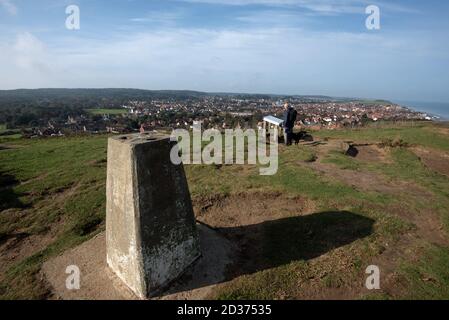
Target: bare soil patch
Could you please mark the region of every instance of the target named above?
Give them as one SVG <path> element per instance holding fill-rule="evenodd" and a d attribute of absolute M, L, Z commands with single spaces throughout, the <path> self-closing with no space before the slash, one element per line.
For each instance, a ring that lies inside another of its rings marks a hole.
<path fill-rule="evenodd" d="M 384 162 L 388 162 L 387 152 L 386 149 L 380 147 L 376 145 L 369 144 L 361 145 L 356 145 L 358 144 L 354 145 L 358 151 L 356 158 L 358 160 L 369 162 L 377 162 L 375 163 Z"/>
<path fill-rule="evenodd" d="M 139 298 L 106 266 L 106 250 L 105 233 L 103 232 L 92 239 L 44 263 L 42 270 L 42 274 L 51 287 L 53 298 L 57 299 L 72 300 L 86 299 L 93 300 L 135 300 Z M 202 249 L 202 257 L 186 270 L 184 274 L 160 294 L 152 299 L 171 300 L 192 300 L 205 299 L 213 292 L 214 288 L 225 280 L 226 267 L 232 262 L 234 249 L 232 244 L 217 232 L 204 225 L 198 225 L 200 240 L 200 245 Z M 79 267 L 82 276 L 80 290 L 67 290 L 65 283 L 67 275 L 65 271 L 68 265 L 75 265 Z"/>
<path fill-rule="evenodd" d="M 13 149 L 19 148 L 22 146 L 18 146 L 10 144 L 0 144 L 0 151 L 4 150 Z"/>
<path fill-rule="evenodd" d="M 326 276 L 325 269 L 340 266 L 343 273 L 347 271 L 347 266 L 344 259 L 335 258 L 341 248 L 358 240 L 368 236 L 372 233 L 374 221 L 358 214 L 344 211 L 322 212 L 316 212 L 315 206 L 300 197 L 290 198 L 284 195 L 276 193 L 242 193 L 212 200 L 200 199 L 195 200 L 197 218 L 212 224 L 235 245 L 237 253 L 235 263 L 227 270 L 227 280 L 231 280 L 244 275 L 285 265 L 295 261 L 308 261 L 314 266 L 317 273 L 313 279 L 306 279 L 305 283 L 297 284 L 305 290 L 299 290 L 296 298 L 319 299 L 324 297 L 334 299 L 354 298 L 356 290 L 352 288 L 336 289 L 330 289 L 322 286 L 322 278 Z"/>
<path fill-rule="evenodd" d="M 439 128 L 438 131 L 443 134 L 448 135 L 449 135 L 449 128 Z"/>
<path fill-rule="evenodd" d="M 344 170 L 333 164 L 316 162 L 308 165 L 318 172 L 326 176 L 349 185 L 356 189 L 361 191 L 385 193 L 386 194 L 406 194 L 411 196 L 428 197 L 433 196 L 428 191 L 412 182 L 395 180 L 389 180 L 384 176 L 379 173 L 364 171 Z"/>
<path fill-rule="evenodd" d="M 425 166 L 432 170 L 448 177 L 449 177 L 449 154 L 439 151 L 428 149 L 421 147 L 416 147 L 411 150 L 421 159 L 421 160 Z"/>
<path fill-rule="evenodd" d="M 48 175 L 48 173 L 44 173 L 39 176 L 35 177 L 35 178 L 20 182 L 20 185 L 26 185 L 37 181 L 41 181 L 45 179 Z"/>
<path fill-rule="evenodd" d="M 253 193 L 241 193 L 228 196 L 223 196 L 219 195 L 205 198 L 197 198 L 193 200 L 194 210 L 198 220 L 215 228 L 220 228 L 249 225 L 277 219 L 285 217 L 302 215 L 313 212 L 315 208 L 313 203 L 310 201 L 298 196 L 293 197 L 289 197 L 280 193 L 255 192 Z"/>
<path fill-rule="evenodd" d="M 56 239 L 56 235 L 52 233 L 33 235 L 18 232 L 10 235 L 7 235 L 4 240 L 0 245 L 0 274 L 5 274 L 3 273 L 14 264 L 23 260 L 44 249 Z"/>
<path fill-rule="evenodd" d="M 280 193 L 255 192 L 257 193 L 243 193 L 226 196 L 219 195 L 207 198 L 198 198 L 193 201 L 195 214 L 198 220 L 215 228 L 227 237 L 238 248 L 236 261 L 232 267 L 228 269 L 227 279 L 232 279 L 242 274 L 252 273 L 260 268 L 261 258 L 263 255 L 261 241 L 264 223 L 277 220 L 288 217 L 300 216 L 309 214 L 314 211 L 314 206 L 311 202 L 300 197 L 288 197 Z"/>
<path fill-rule="evenodd" d="M 405 195 L 410 197 L 422 199 L 423 204 L 432 201 L 433 195 L 424 188 L 410 181 L 392 180 L 382 174 L 365 170 L 361 171 L 347 170 L 342 169 L 335 165 L 318 161 L 307 165 L 329 178 L 335 179 L 362 191 L 371 192 L 377 192 L 395 195 Z M 449 243 L 445 233 L 443 224 L 439 216 L 430 210 L 424 210 L 420 212 L 416 212 L 409 210 L 406 204 L 402 206 L 391 205 L 391 213 L 400 217 L 412 223 L 417 226 L 416 233 L 418 239 L 422 239 L 432 243 L 443 245 L 448 245 Z M 421 147 L 414 147 L 411 150 L 420 157 L 424 164 L 433 170 L 449 176 L 449 155 L 440 151 L 432 150 Z M 374 144 L 354 144 L 359 152 L 355 159 L 370 162 L 389 162 L 387 148 L 382 148 Z M 320 153 L 324 155 L 338 145 L 339 140 L 330 140 L 325 146 L 319 145 Z"/>
<path fill-rule="evenodd" d="M 137 299 L 132 293 L 106 266 L 106 258 L 105 235 L 103 233 L 73 249 L 67 251 L 61 255 L 50 260 L 44 263 L 42 269 L 42 277 L 48 284 L 51 289 L 53 299 L 62 299 L 66 300 L 77 299 L 87 299 L 122 300 Z M 82 276 L 80 286 L 80 290 L 68 290 L 65 285 L 67 274 L 65 273 L 66 268 L 71 265 L 76 265 L 80 270 Z"/>
<path fill-rule="evenodd" d="M 248 274 L 267 267 L 262 265 L 263 252 L 261 243 L 267 231 L 288 235 L 284 231 L 286 227 L 305 228 L 298 231 L 303 237 L 312 238 L 319 235 L 320 229 L 313 226 L 321 217 L 312 217 L 313 205 L 301 197 L 289 197 L 279 193 L 244 193 L 227 196 L 216 196 L 194 199 L 194 205 L 198 220 L 202 222 L 199 226 L 203 257 L 156 299 L 203 299 L 213 296 L 216 287 L 243 274 Z M 51 286 L 56 298 L 71 299 L 136 299 L 110 272 L 106 272 L 104 234 L 101 235 L 45 263 L 42 270 Z M 65 278 L 64 267 L 71 264 L 77 264 L 84 275 L 85 283 L 80 291 L 70 293 L 64 288 Z M 318 248 L 317 255 L 326 252 L 334 246 L 329 243 L 339 243 L 333 234 L 318 241 L 323 242 Z M 342 244 L 353 239 L 341 239 Z M 275 265 L 285 263 L 282 259 Z M 288 242 L 279 240 L 282 245 Z M 297 217 L 305 220 L 296 221 Z M 202 224 L 208 224 L 212 229 Z M 336 231 L 336 226 L 330 229 Z M 331 214 L 327 217 L 331 220 Z"/>
<path fill-rule="evenodd" d="M 0 240 L 0 274 L 2 274 L 13 265 L 43 250 L 57 239 L 58 235 L 62 232 L 65 225 L 63 217 L 59 217 L 44 229 L 41 233 L 30 233 L 27 229 L 15 230 L 8 234 L 4 234 Z M 57 208 L 63 205 L 65 200 L 77 191 L 79 185 L 75 185 L 49 195 L 49 199 L 44 203 L 39 205 L 50 206 Z M 19 220 L 27 215 L 32 214 L 36 207 L 30 207 L 19 211 L 15 209 L 2 210 L 1 214 L 6 214 L 15 220 Z M 35 179 L 40 179 L 44 177 L 39 177 Z"/>
<path fill-rule="evenodd" d="M 194 199 L 195 210 L 198 220 L 211 225 L 215 230 L 201 227 L 203 254 L 202 260 L 193 266 L 156 299 L 202 299 L 214 297 L 217 288 L 240 276 L 284 265 L 297 260 L 309 261 L 313 273 L 304 282 L 298 283 L 298 294 L 292 298 L 311 299 L 350 299 L 359 298 L 372 293 L 365 289 L 363 281 L 366 277 L 362 275 L 341 286 L 328 287 L 324 285 L 326 277 L 340 270 L 343 275 L 352 268 L 352 253 L 346 251 L 343 247 L 359 239 L 369 236 L 372 231 L 374 220 L 349 212 L 324 212 L 316 213 L 313 204 L 300 197 L 291 197 L 278 193 L 256 192 Z M 46 278 L 52 286 L 55 298 L 70 299 L 136 299 L 111 272 L 107 270 L 104 259 L 104 234 L 99 236 L 45 263 L 43 269 Z M 413 259 L 413 249 L 417 242 L 416 233 L 412 232 L 403 236 L 398 243 L 390 246 L 386 245 L 385 251 L 374 257 L 372 263 L 380 266 L 383 274 L 382 291 L 394 296 L 401 296 L 401 279 L 396 270 L 402 259 Z M 67 291 L 64 286 L 65 275 L 64 267 L 71 264 L 77 264 L 82 270 L 86 281 L 81 290 L 75 293 Z M 429 237 L 435 230 L 418 217 L 414 220 L 423 231 L 418 233 L 425 240 L 433 239 L 437 244 L 445 241 Z M 398 208 L 391 213 L 413 219 L 414 215 Z"/>
<path fill-rule="evenodd" d="M 440 217 L 429 209 L 418 212 L 414 212 L 408 209 L 406 205 L 398 206 L 400 205 L 390 205 L 390 211 L 391 213 L 400 217 L 416 226 L 416 230 L 414 230 L 415 240 L 424 240 L 430 243 L 437 244 L 443 246 L 449 246 L 449 240 L 447 235 L 444 229 L 443 223 Z"/>

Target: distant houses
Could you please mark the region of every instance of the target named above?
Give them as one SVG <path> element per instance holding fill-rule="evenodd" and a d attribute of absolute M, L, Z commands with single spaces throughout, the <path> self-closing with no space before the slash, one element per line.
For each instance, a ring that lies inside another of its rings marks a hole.
<path fill-rule="evenodd" d="M 47 119 L 36 119 L 26 130 L 26 136 L 39 137 L 84 134 L 119 134 L 139 131 L 141 126 L 150 130 L 184 128 L 188 130 L 194 121 L 201 121 L 203 130 L 214 128 L 220 130 L 239 128 L 243 129 L 254 128 L 264 129 L 278 127 L 281 134 L 282 121 L 279 117 L 283 112 L 282 106 L 284 101 L 278 97 L 270 98 L 219 96 L 207 96 L 205 97 L 180 100 L 172 99 L 155 99 L 146 101 L 132 100 L 125 103 L 120 103 L 120 107 L 116 108 L 112 105 L 103 104 L 95 109 L 89 109 L 68 115 L 64 114 L 63 118 L 51 117 Z M 360 101 L 345 101 L 341 102 L 321 100 L 314 101 L 291 98 L 290 103 L 298 112 L 296 127 L 307 130 L 333 129 L 362 126 L 370 122 L 375 122 L 383 120 L 427 120 L 432 119 L 426 114 L 420 113 L 386 102 L 365 103 Z M 26 127 L 22 126 L 14 128 L 19 130 Z M 108 107 L 114 109 L 102 109 L 102 107 Z"/>

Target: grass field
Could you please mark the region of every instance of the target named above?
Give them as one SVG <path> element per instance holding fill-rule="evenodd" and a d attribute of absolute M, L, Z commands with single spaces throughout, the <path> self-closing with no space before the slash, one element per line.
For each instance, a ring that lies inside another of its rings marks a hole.
<path fill-rule="evenodd" d="M 224 235 L 241 246 L 243 259 L 226 284 L 218 286 L 210 298 L 219 299 L 296 299 L 335 298 L 364 299 L 449 298 L 449 179 L 434 162 L 427 163 L 415 153 L 422 149 L 437 157 L 449 155 L 449 128 L 427 124 L 418 126 L 337 131 L 321 131 L 313 134 L 320 144 L 280 147 L 280 171 L 274 176 L 259 176 L 257 166 L 186 166 L 187 177 L 198 219 L 222 230 Z M 43 261 L 79 244 L 104 230 L 105 208 L 106 136 L 36 140 L 18 139 L 0 144 L 0 297 L 4 299 L 46 299 L 50 293 L 49 288 L 40 280 L 39 271 Z M 360 158 L 345 157 L 337 148 L 339 141 L 350 140 L 363 144 L 380 143 L 386 139 L 406 141 L 403 147 L 386 147 L 368 146 L 360 151 Z M 378 265 L 383 272 L 381 290 L 374 292 L 364 289 L 365 269 L 370 264 Z"/>
<path fill-rule="evenodd" d="M 2 136 L 0 135 L 0 143 L 7 141 L 18 139 L 22 137 L 22 135 L 20 132 L 20 130 L 7 130 L 7 128 L 6 124 L 0 124 L 0 134 L 5 133 L 7 131 L 12 131 L 10 132 L 14 134 L 10 134 Z"/>
<path fill-rule="evenodd" d="M 449 146 L 447 143 L 447 135 L 438 133 L 445 132 L 438 127 L 435 127 L 428 124 L 419 124 L 421 125 L 407 126 L 393 126 L 389 125 L 384 127 L 373 127 L 366 129 L 356 129 L 325 131 L 315 132 L 315 136 L 323 138 L 326 137 L 333 138 L 337 138 L 362 142 L 372 143 L 381 142 L 386 139 L 401 139 L 410 144 L 415 144 L 438 149 L 449 151 Z"/>
<path fill-rule="evenodd" d="M 13 134 L 4 136 L 0 136 L 0 143 L 8 142 L 9 141 L 13 141 L 22 138 L 22 134 L 20 133 L 15 133 L 17 134 Z"/>
<path fill-rule="evenodd" d="M 87 109 L 88 112 L 95 115 L 105 115 L 103 114 L 111 115 L 115 115 L 126 114 L 128 110 L 124 109 Z"/>

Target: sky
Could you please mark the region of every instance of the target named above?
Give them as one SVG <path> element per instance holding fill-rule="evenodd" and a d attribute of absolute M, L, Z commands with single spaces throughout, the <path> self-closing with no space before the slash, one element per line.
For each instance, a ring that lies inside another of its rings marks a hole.
<path fill-rule="evenodd" d="M 424 101 L 449 102 L 449 1 L 434 0 L 228 0 L 0 0 L 0 89 L 33 88 L 104 88 L 183 89 L 213 92 L 233 92 L 314 95 Z M 66 26 L 66 7 L 76 4 L 80 10 L 80 30 L 69 30 Z M 370 5 L 376 5 L 380 11 L 380 30 L 368 30 L 365 22 L 369 15 L 365 10 Z"/>

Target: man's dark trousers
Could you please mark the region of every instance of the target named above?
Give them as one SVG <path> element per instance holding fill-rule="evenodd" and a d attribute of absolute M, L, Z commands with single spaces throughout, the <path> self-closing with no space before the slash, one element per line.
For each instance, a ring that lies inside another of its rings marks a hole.
<path fill-rule="evenodd" d="M 284 128 L 284 136 L 285 144 L 288 145 L 292 145 L 293 133 L 293 128 L 286 128 L 288 127 Z"/>

